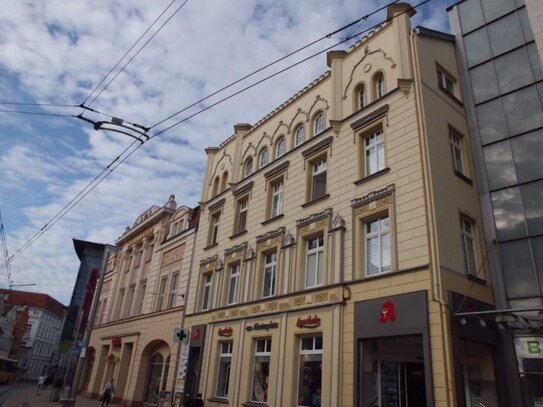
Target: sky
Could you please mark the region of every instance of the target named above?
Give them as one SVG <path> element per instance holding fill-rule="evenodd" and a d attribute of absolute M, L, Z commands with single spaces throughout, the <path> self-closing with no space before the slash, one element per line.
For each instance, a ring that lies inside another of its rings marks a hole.
<path fill-rule="evenodd" d="M 381 0 L 190 0 L 174 14 L 184 2 L 167 0 L 84 0 L 62 1 L 7 0 L 0 15 L 0 102 L 39 103 L 78 105 L 87 99 L 87 107 L 94 97 L 86 99 L 116 63 L 164 10 L 164 14 L 114 71 L 114 76 L 171 15 L 170 20 L 128 64 L 90 106 L 97 111 L 148 127 L 262 66 L 390 2 Z M 204 148 L 217 145 L 232 134 L 235 123 L 254 123 L 327 70 L 326 53 L 322 54 L 194 117 L 145 143 L 72 209 L 11 262 L 13 284 L 37 284 L 13 288 L 47 293 L 67 305 L 70 299 L 79 265 L 72 238 L 112 244 L 140 213 L 153 205 L 164 206 L 170 194 L 175 194 L 178 204 L 194 206 L 199 202 L 206 157 Z M 9 254 L 15 253 L 134 140 L 118 133 L 94 129 L 91 123 L 75 118 L 83 109 L 68 107 L 13 105 L 0 104 L 0 109 L 67 115 L 71 116 L 48 116 L 0 112 L 0 206 Z M 385 11 L 330 38 L 153 128 L 151 135 L 244 87 L 309 55 L 331 46 L 385 18 Z M 453 0 L 433 0 L 420 8 L 411 24 L 449 32 L 446 8 Z M 109 117 L 86 111 L 85 116 L 95 121 Z M 0 270 L 0 287 L 8 286 L 5 270 Z M 344 50 L 352 41 L 335 47 Z"/>

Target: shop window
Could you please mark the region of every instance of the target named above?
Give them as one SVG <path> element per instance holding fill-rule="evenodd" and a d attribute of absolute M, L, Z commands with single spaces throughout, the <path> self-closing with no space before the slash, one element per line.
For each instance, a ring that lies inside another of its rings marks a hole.
<path fill-rule="evenodd" d="M 324 236 L 318 236 L 307 240 L 306 241 L 305 277 L 305 288 L 315 287 L 323 284 L 324 252 Z"/>
<path fill-rule="evenodd" d="M 294 140 L 295 140 L 294 145 L 297 146 L 301 145 L 305 140 L 305 126 L 302 124 L 301 124 L 296 127 L 294 134 L 295 135 Z"/>
<path fill-rule="evenodd" d="M 464 269 L 468 275 L 477 276 L 477 271 L 474 246 L 475 234 L 475 222 L 465 216 L 461 216 L 460 219 L 461 229 L 461 233 L 463 249 Z"/>
<path fill-rule="evenodd" d="M 326 195 L 327 168 L 327 164 L 326 157 L 322 157 L 315 160 L 310 163 L 311 167 L 310 194 L 309 193 L 310 199 L 308 200 L 312 201 L 322 197 Z"/>
<path fill-rule="evenodd" d="M 170 294 L 168 304 L 168 308 L 171 308 L 175 306 L 177 302 L 178 292 L 178 279 L 179 275 L 180 274 L 176 273 L 172 275 L 170 285 Z"/>
<path fill-rule="evenodd" d="M 240 273 L 240 263 L 229 266 L 230 271 L 229 276 L 229 280 L 227 296 L 227 305 L 229 305 L 237 303 L 238 289 L 239 285 Z"/>
<path fill-rule="evenodd" d="M 252 158 L 248 158 L 245 163 L 244 170 L 244 177 L 246 177 L 250 176 L 253 172 L 253 160 Z"/>
<path fill-rule="evenodd" d="M 385 169 L 385 151 L 384 136 L 382 128 L 381 126 L 362 135 L 363 147 L 362 162 L 363 160 L 363 177 L 369 176 Z"/>
<path fill-rule="evenodd" d="M 326 125 L 325 124 L 325 115 L 323 111 L 321 111 L 316 114 L 314 119 L 313 122 L 313 132 L 314 136 L 318 135 L 320 133 L 325 130 Z"/>
<path fill-rule="evenodd" d="M 227 398 L 228 396 L 229 384 L 231 367 L 232 353 L 233 344 L 232 341 L 220 343 L 219 365 L 218 369 L 217 386 L 216 396 L 220 398 Z"/>
<path fill-rule="evenodd" d="M 269 155 L 268 150 L 267 148 L 263 148 L 259 156 L 259 168 L 261 168 L 267 165 L 269 160 Z"/>
<path fill-rule="evenodd" d="M 275 285 L 277 270 L 277 255 L 276 251 L 271 253 L 265 254 L 264 263 L 263 286 L 262 298 L 270 297 L 275 295 Z"/>
<path fill-rule="evenodd" d="M 164 365 L 164 357 L 159 353 L 155 353 L 150 359 L 149 369 L 148 374 L 147 385 L 145 389 L 144 401 L 148 403 L 158 404 L 158 398 L 162 380 Z"/>
<path fill-rule="evenodd" d="M 267 403 L 268 399 L 270 368 L 271 349 L 272 339 L 260 339 L 255 342 L 255 349 L 253 379 L 251 395 L 251 401 Z"/>
<path fill-rule="evenodd" d="M 386 92 L 384 75 L 382 72 L 378 72 L 374 75 L 373 79 L 374 95 L 374 99 L 376 100 L 384 96 Z"/>
<path fill-rule="evenodd" d="M 283 178 L 270 183 L 270 195 L 271 193 L 270 202 L 270 210 L 269 219 L 273 218 L 283 213 L 283 201 L 284 187 Z"/>
<path fill-rule="evenodd" d="M 217 244 L 218 240 L 218 236 L 220 220 L 220 212 L 218 212 L 211 215 L 210 228 L 208 238 L 208 246 L 212 245 Z"/>
<path fill-rule="evenodd" d="M 244 197 L 237 201 L 236 215 L 237 222 L 236 229 L 234 232 L 234 234 L 240 233 L 246 231 L 247 225 L 248 203 L 248 197 Z"/>
<path fill-rule="evenodd" d="M 284 136 L 281 136 L 278 140 L 276 144 L 275 154 L 275 158 L 278 158 L 282 156 L 286 153 L 286 141 Z"/>
<path fill-rule="evenodd" d="M 372 276 L 392 271 L 391 270 L 391 255 L 390 236 L 389 219 L 388 214 L 377 218 L 370 220 L 365 223 L 365 254 L 366 276 Z"/>
<path fill-rule="evenodd" d="M 449 130 L 449 140 L 453 164 L 455 172 L 460 174 L 466 176 L 468 175 L 466 169 L 465 157 L 464 148 L 464 141 L 463 136 L 453 129 L 451 127 Z"/>
<path fill-rule="evenodd" d="M 299 366 L 297 406 L 321 406 L 322 388 L 322 364 L 323 342 L 322 336 L 313 336 L 311 337 L 302 337 L 300 340 Z"/>
<path fill-rule="evenodd" d="M 211 273 L 207 273 L 202 276 L 202 281 L 201 310 L 204 311 L 209 309 L 211 305 L 211 301 L 212 279 L 212 275 Z"/>

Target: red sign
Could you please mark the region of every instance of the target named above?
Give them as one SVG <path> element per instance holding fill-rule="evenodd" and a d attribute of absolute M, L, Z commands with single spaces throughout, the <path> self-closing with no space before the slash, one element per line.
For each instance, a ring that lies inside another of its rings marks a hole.
<path fill-rule="evenodd" d="M 199 328 L 195 328 L 192 335 L 192 340 L 194 341 L 198 341 L 200 338 L 201 333 Z"/>
<path fill-rule="evenodd" d="M 225 327 L 223 328 L 219 328 L 218 333 L 219 336 L 228 337 L 232 336 L 233 332 L 233 329 L 230 327 Z"/>
<path fill-rule="evenodd" d="M 383 305 L 380 314 L 379 322 L 381 323 L 394 322 L 396 319 L 394 304 L 390 301 L 386 301 Z"/>
<path fill-rule="evenodd" d="M 121 338 L 119 337 L 115 337 L 111 339 L 111 342 L 113 346 L 117 346 L 121 345 Z"/>
<path fill-rule="evenodd" d="M 296 321 L 296 326 L 300 328 L 304 327 L 307 328 L 315 328 L 319 326 L 321 322 L 321 318 L 316 315 L 312 316 L 309 316 L 305 318 L 298 318 L 297 323 Z"/>

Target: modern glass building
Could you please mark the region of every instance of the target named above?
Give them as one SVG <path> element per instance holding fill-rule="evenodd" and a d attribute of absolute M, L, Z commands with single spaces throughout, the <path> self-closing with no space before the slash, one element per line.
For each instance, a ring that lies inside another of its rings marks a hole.
<path fill-rule="evenodd" d="M 543 307 L 543 69 L 540 57 L 542 35 L 543 19 L 543 1 L 517 0 L 465 0 L 448 9 L 451 28 L 456 37 L 456 49 L 467 117 L 471 136 L 476 179 L 481 196 L 488 261 L 490 266 L 496 304 L 495 321 L 504 341 L 509 342 L 509 352 L 504 359 L 505 370 L 511 374 L 509 406 L 533 406 L 543 402 L 543 333 L 542 329 Z M 480 317 L 474 311 L 473 318 Z"/>

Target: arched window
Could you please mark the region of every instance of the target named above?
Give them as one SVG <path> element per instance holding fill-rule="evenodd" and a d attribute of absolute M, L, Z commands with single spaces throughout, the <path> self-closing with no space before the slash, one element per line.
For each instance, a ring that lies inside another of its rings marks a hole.
<path fill-rule="evenodd" d="M 228 179 L 228 171 L 225 171 L 222 176 L 220 191 L 222 193 L 226 188 L 227 183 Z"/>
<path fill-rule="evenodd" d="M 314 124 L 313 129 L 314 127 L 314 135 L 316 135 L 324 131 L 325 127 L 325 115 L 323 111 L 319 111 L 321 112 L 318 112 L 314 119 L 313 124 Z"/>
<path fill-rule="evenodd" d="M 354 97 L 355 97 L 354 105 L 356 110 L 362 109 L 365 105 L 366 96 L 365 93 L 365 85 L 361 84 L 356 88 Z"/>
<path fill-rule="evenodd" d="M 253 171 L 253 160 L 252 158 L 248 158 L 245 164 L 244 171 L 244 176 L 247 177 L 251 175 Z"/>
<path fill-rule="evenodd" d="M 295 146 L 297 146 L 301 144 L 305 141 L 305 128 L 303 124 L 302 124 L 298 126 L 295 131 Z"/>
<path fill-rule="evenodd" d="M 214 180 L 212 190 L 212 197 L 216 196 L 219 192 L 219 176 L 216 176 Z"/>
<path fill-rule="evenodd" d="M 373 81 L 375 90 L 374 91 L 376 100 L 382 97 L 383 97 L 386 91 L 385 84 L 385 80 L 384 76 L 382 72 L 379 72 L 375 74 L 374 79 Z"/>
<path fill-rule="evenodd" d="M 261 168 L 267 165 L 268 163 L 269 157 L 268 150 L 265 146 L 260 153 L 259 160 L 259 168 Z"/>
<path fill-rule="evenodd" d="M 150 403 L 156 404 L 158 401 L 159 393 L 161 388 L 162 374 L 163 376 L 164 358 L 160 353 L 155 353 L 150 359 L 147 382 L 147 385 L 145 390 L 144 401 Z"/>
<path fill-rule="evenodd" d="M 276 145 L 276 151 L 275 158 L 278 158 L 285 154 L 286 150 L 286 142 L 285 137 L 281 136 L 277 142 Z"/>

